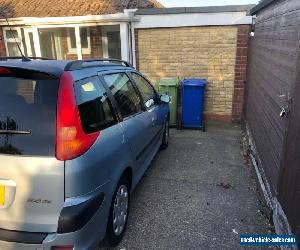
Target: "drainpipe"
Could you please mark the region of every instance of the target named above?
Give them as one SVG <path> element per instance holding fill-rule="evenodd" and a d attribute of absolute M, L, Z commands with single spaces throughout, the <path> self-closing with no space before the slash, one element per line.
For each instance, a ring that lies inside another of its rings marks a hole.
<path fill-rule="evenodd" d="M 128 14 L 130 20 L 128 23 L 129 41 L 129 62 L 135 67 L 136 67 L 135 52 L 136 52 L 135 43 L 135 37 L 133 25 L 133 20 L 135 16 L 135 11 L 136 13 L 137 9 L 125 9 L 124 12 Z"/>
<path fill-rule="evenodd" d="M 133 63 L 133 54 L 134 52 L 133 53 L 132 43 L 133 45 L 132 36 L 132 23 L 133 22 L 129 21 L 129 52 L 130 50 L 129 55 L 129 60 L 132 65 Z"/>

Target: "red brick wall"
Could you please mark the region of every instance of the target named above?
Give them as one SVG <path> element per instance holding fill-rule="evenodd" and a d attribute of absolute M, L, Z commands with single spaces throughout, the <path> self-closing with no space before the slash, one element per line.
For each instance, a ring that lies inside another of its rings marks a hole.
<path fill-rule="evenodd" d="M 74 56 L 69 54 L 68 53 L 68 48 L 67 33 L 67 29 L 65 28 L 63 28 L 61 32 L 61 38 L 60 36 L 61 42 L 62 58 L 62 59 L 69 60 L 77 59 L 77 55 L 75 54 Z"/>
<path fill-rule="evenodd" d="M 34 94 L 33 85 L 32 81 L 28 80 L 29 81 L 23 81 L 23 83 L 19 85 L 18 84 L 17 94 L 23 97 L 24 97 L 25 100 L 27 104 L 31 104 L 34 103 Z"/>
<path fill-rule="evenodd" d="M 6 51 L 6 49 L 4 39 L 3 29 L 1 27 L 0 30 L 0 57 L 4 57 L 7 56 Z"/>
<path fill-rule="evenodd" d="M 103 57 L 102 44 L 102 38 L 101 27 L 97 26 L 95 27 L 90 28 L 91 44 L 91 53 L 90 57 L 95 58 L 101 58 Z"/>
<path fill-rule="evenodd" d="M 237 40 L 236 63 L 235 68 L 234 93 L 233 95 L 232 108 L 232 122 L 239 122 L 241 121 L 244 102 L 244 95 L 246 79 L 247 62 L 248 46 L 250 27 L 249 25 L 241 25 L 238 27 Z"/>
<path fill-rule="evenodd" d="M 91 53 L 89 54 L 82 54 L 83 59 L 97 58 L 101 58 L 103 57 L 102 44 L 102 38 L 101 27 L 99 26 L 95 26 L 97 27 L 90 27 L 90 35 L 91 49 Z"/>
<path fill-rule="evenodd" d="M 103 53 L 102 52 L 102 41 L 101 28 L 100 26 L 98 27 L 90 27 L 90 35 L 91 49 L 91 53 L 82 55 L 83 59 L 96 58 L 102 58 Z M 60 36 L 61 41 L 62 59 L 65 60 L 77 60 L 77 54 L 76 52 L 70 53 L 69 51 L 68 44 L 68 40 L 67 36 L 68 36 L 67 30 L 65 27 L 61 32 L 61 38 Z"/>

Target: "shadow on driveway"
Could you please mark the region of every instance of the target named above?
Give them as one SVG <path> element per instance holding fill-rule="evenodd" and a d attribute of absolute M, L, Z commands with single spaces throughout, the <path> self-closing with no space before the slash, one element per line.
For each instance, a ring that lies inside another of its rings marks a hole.
<path fill-rule="evenodd" d="M 118 249 L 242 249 L 239 244 L 239 234 L 269 234 L 267 220 L 259 213 L 260 205 L 256 193 L 255 182 L 251 175 L 250 167 L 245 164 L 240 148 L 241 132 L 239 126 L 219 124 L 211 124 L 206 132 L 190 130 L 171 130 L 169 146 L 167 150 L 159 152 L 148 170 L 131 197 L 131 204 L 129 220 L 126 234 Z"/>

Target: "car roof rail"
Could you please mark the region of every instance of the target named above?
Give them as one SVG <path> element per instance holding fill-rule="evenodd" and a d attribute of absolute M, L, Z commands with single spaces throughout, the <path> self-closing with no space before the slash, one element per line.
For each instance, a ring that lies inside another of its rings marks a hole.
<path fill-rule="evenodd" d="M 11 56 L 9 57 L 0 57 L 0 61 L 8 60 L 12 59 L 13 60 L 31 61 L 32 60 L 54 60 L 56 59 L 41 57 L 33 57 L 17 56 Z"/>
<path fill-rule="evenodd" d="M 68 63 L 65 67 L 65 71 L 69 71 L 81 69 L 90 67 L 105 66 L 109 66 L 102 63 L 110 63 L 124 65 L 122 66 L 133 68 L 133 66 L 128 62 L 123 60 L 117 59 L 104 58 L 102 59 L 96 59 L 78 60 L 72 61 Z M 86 63 L 94 63 L 90 65 L 83 65 Z M 99 64 L 95 64 L 98 62 L 99 62 Z"/>

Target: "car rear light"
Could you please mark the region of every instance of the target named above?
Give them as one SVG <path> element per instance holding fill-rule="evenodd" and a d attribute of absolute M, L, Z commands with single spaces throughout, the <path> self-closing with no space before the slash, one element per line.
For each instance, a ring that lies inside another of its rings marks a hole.
<path fill-rule="evenodd" d="M 87 151 L 93 144 L 99 136 L 100 132 L 88 134 L 85 133 L 82 128 L 79 113 L 76 102 L 75 97 L 73 85 L 73 80 L 71 74 L 68 72 L 64 72 L 61 77 L 59 89 L 58 94 L 57 109 L 56 126 L 56 158 L 60 160 L 68 160 L 73 159 L 81 155 Z"/>
<path fill-rule="evenodd" d="M 59 246 L 55 246 L 51 247 L 51 250 L 73 250 L 74 248 L 74 246 L 72 245 L 63 245 Z"/>
<path fill-rule="evenodd" d="M 0 67 L 0 74 L 10 74 L 11 72 L 8 68 L 2 67 Z"/>

